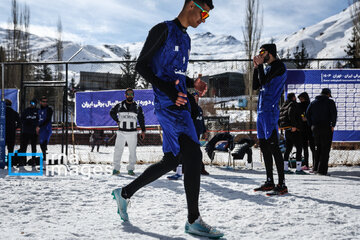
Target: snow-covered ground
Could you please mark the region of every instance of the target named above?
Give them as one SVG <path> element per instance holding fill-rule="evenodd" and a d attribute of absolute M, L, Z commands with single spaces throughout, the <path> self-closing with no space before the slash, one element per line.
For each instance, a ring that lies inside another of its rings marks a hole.
<path fill-rule="evenodd" d="M 105 164 L 89 164 L 71 165 L 69 171 L 63 171 L 55 166 L 48 166 L 46 176 L 38 177 L 15 177 L 7 175 L 7 170 L 0 170 L 0 239 L 198 239 L 183 232 L 187 214 L 184 190 L 182 181 L 168 181 L 166 175 L 140 190 L 132 197 L 129 211 L 130 223 L 122 223 L 116 212 L 116 204 L 110 194 L 113 189 L 125 185 L 135 178 L 127 175 L 117 176 L 110 175 L 112 168 L 110 164 L 113 148 L 100 148 L 100 153 L 91 153 L 88 146 L 76 146 L 76 153 L 81 155 L 81 161 L 101 162 Z M 201 177 L 200 210 L 204 220 L 208 223 L 224 231 L 226 239 L 360 239 L 360 167 L 337 166 L 329 169 L 330 176 L 306 175 L 286 175 L 290 194 L 279 197 L 267 197 L 262 193 L 254 193 L 253 189 L 264 181 L 265 173 L 258 150 L 254 150 L 254 170 L 239 166 L 235 169 L 229 169 L 224 166 L 205 166 L 211 175 Z M 154 161 L 161 156 L 161 147 L 138 147 L 138 161 Z M 350 158 L 359 157 L 359 151 L 347 156 L 344 151 L 331 151 L 333 164 L 344 156 Z M 140 174 L 149 164 L 136 164 L 135 174 Z M 227 154 L 218 154 L 217 161 L 226 164 Z M 59 146 L 50 146 L 50 153 L 59 153 Z M 125 151 L 123 161 L 127 161 L 127 151 Z M 28 167 L 19 171 L 31 171 Z M 125 170 L 124 163 L 121 170 Z"/>

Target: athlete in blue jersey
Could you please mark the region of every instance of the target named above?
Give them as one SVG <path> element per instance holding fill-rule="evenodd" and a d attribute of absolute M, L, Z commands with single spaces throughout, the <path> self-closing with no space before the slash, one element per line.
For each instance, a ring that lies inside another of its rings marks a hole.
<path fill-rule="evenodd" d="M 213 7 L 212 0 L 198 0 L 194 1 L 186 0 L 184 6 L 178 17 L 172 21 L 167 21 L 159 24 L 152 28 L 141 52 L 135 69 L 153 86 L 154 92 L 155 113 L 163 131 L 163 148 L 164 156 L 161 161 L 148 167 L 139 177 L 125 187 L 113 190 L 113 195 L 117 202 L 119 214 L 124 221 L 128 221 L 127 206 L 129 200 L 137 190 L 157 179 L 177 166 L 181 161 L 184 168 L 184 182 L 188 211 L 188 220 L 184 226 L 187 233 L 216 238 L 223 237 L 222 233 L 203 222 L 199 212 L 198 205 L 200 185 L 201 153 L 200 146 L 190 111 L 190 105 L 186 94 L 188 87 L 195 87 L 202 96 L 206 91 L 206 84 L 199 79 L 194 81 L 186 76 L 186 72 L 190 53 L 190 39 L 187 33 L 187 27 L 197 28 L 209 16 L 209 12 Z"/>
<path fill-rule="evenodd" d="M 253 189 L 256 191 L 272 191 L 266 194 L 269 195 L 282 195 L 288 192 L 285 182 L 284 171 L 284 164 L 283 157 L 279 148 L 278 139 L 279 102 L 284 86 L 287 75 L 287 71 L 285 65 L 277 57 L 276 48 L 276 44 L 265 44 L 260 47 L 259 55 L 254 57 L 254 64 L 253 87 L 254 91 L 259 89 L 259 94 L 257 110 L 258 117 L 257 120 L 257 136 L 259 140 L 262 153 L 263 153 L 266 170 L 267 178 L 266 182 L 258 188 Z M 273 162 L 272 157 L 274 157 L 278 174 L 278 183 L 275 187 L 273 175 Z M 264 70 L 264 63 L 266 63 L 266 66 Z"/>
<path fill-rule="evenodd" d="M 52 134 L 52 126 L 51 121 L 53 113 L 53 112 L 52 108 L 48 106 L 48 99 L 46 96 L 42 96 L 40 100 L 39 118 L 39 122 L 38 133 L 40 140 L 40 147 L 42 151 L 43 155 L 43 160 L 44 164 L 46 162 L 47 146 L 49 142 L 50 138 Z"/>

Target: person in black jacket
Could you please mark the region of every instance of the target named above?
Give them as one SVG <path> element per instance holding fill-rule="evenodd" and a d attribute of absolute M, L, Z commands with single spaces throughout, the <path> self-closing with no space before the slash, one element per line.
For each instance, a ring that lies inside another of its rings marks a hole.
<path fill-rule="evenodd" d="M 136 155 L 137 139 L 137 121 L 138 121 L 142 131 L 140 136 L 141 140 L 145 138 L 145 121 L 143 111 L 140 105 L 138 105 L 134 100 L 134 91 L 129 87 L 125 92 L 126 99 L 112 108 L 110 112 L 110 115 L 114 121 L 116 121 L 119 128 L 117 132 L 117 136 L 115 144 L 114 156 L 113 160 L 114 166 L 113 174 L 115 175 L 120 174 L 120 165 L 121 159 L 125 144 L 127 142 L 129 150 L 129 165 L 127 166 L 127 170 L 129 175 L 135 175 L 134 170 L 137 159 Z"/>
<path fill-rule="evenodd" d="M 19 115 L 15 110 L 11 108 L 12 104 L 12 101 L 8 99 L 5 99 L 6 107 L 6 123 L 5 128 L 6 126 L 5 137 L 5 143 L 7 147 L 8 151 L 8 153 L 13 153 L 14 151 L 15 142 L 16 136 L 16 129 L 21 126 L 20 125 L 20 119 Z"/>
<path fill-rule="evenodd" d="M 306 91 L 297 96 L 300 101 L 299 107 L 300 109 L 301 114 L 302 122 L 300 130 L 302 139 L 302 143 L 304 155 L 304 163 L 303 170 L 309 170 L 309 152 L 308 148 L 310 147 L 310 149 L 312 153 L 312 165 L 314 165 L 315 148 L 314 139 L 311 129 L 307 122 L 306 113 L 307 108 L 310 104 L 310 100 L 309 96 Z"/>
<path fill-rule="evenodd" d="M 320 175 L 327 175 L 328 171 L 328 165 L 329 157 L 334 129 L 336 125 L 337 117 L 337 111 L 335 103 L 331 98 L 331 90 L 328 88 L 323 88 L 321 94 L 322 95 L 317 96 L 314 101 L 310 103 L 306 113 L 306 117 L 309 125 L 310 126 L 314 136 L 315 148 L 315 163 L 313 167 L 314 172 Z"/>
<path fill-rule="evenodd" d="M 39 127 L 39 114 L 37 106 L 36 108 L 37 103 L 37 99 L 32 99 L 30 102 L 30 106 L 23 111 L 21 115 L 22 128 L 21 131 L 21 139 L 20 148 L 18 152 L 21 153 L 26 153 L 28 144 L 29 142 L 31 143 L 31 147 L 32 153 L 36 153 L 36 148 L 38 133 L 40 128 Z M 21 165 L 25 165 L 24 159 L 18 164 Z M 35 159 L 35 157 L 32 157 L 33 162 L 32 160 L 34 166 L 36 164 Z"/>
<path fill-rule="evenodd" d="M 302 145 L 300 129 L 302 124 L 301 119 L 301 113 L 298 105 L 296 101 L 296 97 L 294 93 L 288 93 L 286 102 L 283 105 L 280 110 L 279 123 L 280 127 L 281 127 L 285 130 L 286 150 L 284 154 L 284 169 L 285 173 L 294 173 L 288 170 L 289 156 L 295 144 L 296 150 L 296 174 L 304 174 L 305 172 L 301 169 L 302 163 Z"/>

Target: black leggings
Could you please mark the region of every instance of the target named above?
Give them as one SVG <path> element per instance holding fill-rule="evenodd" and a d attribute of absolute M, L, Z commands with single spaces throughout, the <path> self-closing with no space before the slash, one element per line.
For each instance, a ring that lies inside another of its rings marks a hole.
<path fill-rule="evenodd" d="M 191 140 L 188 136 L 183 134 L 179 137 L 180 149 L 180 154 L 175 157 L 171 152 L 165 153 L 163 159 L 159 162 L 151 165 L 137 178 L 123 189 L 122 196 L 125 198 L 129 198 L 137 191 L 141 188 L 157 179 L 166 173 L 177 167 L 177 165 L 182 161 L 184 172 L 184 184 L 188 209 L 188 219 L 189 223 L 193 223 L 198 218 L 199 214 L 198 204 L 200 187 L 200 178 L 201 160 L 202 154 L 200 149 L 200 145 Z"/>
<path fill-rule="evenodd" d="M 261 151 L 262 151 L 264 159 L 266 169 L 267 179 L 268 182 L 274 182 L 273 175 L 273 163 L 272 156 L 274 156 L 274 158 L 277 169 L 279 179 L 279 184 L 285 184 L 284 169 L 284 162 L 283 157 L 279 148 L 278 139 L 278 138 L 277 134 L 275 129 L 269 139 L 259 139 Z"/>

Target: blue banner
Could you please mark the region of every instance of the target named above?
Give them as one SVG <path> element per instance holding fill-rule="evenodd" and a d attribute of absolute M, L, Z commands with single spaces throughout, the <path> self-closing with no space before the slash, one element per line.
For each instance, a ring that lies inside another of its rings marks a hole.
<path fill-rule="evenodd" d="M 116 122 L 111 118 L 109 113 L 112 107 L 126 99 L 125 98 L 125 90 L 118 90 L 116 91 L 105 91 L 83 92 L 77 92 L 75 95 L 75 122 L 78 127 L 117 127 Z M 156 117 L 154 113 L 154 97 L 153 90 L 134 90 L 134 99 L 138 105 L 142 107 L 145 117 L 145 122 L 146 126 L 153 125 L 159 125 Z"/>
<path fill-rule="evenodd" d="M 12 101 L 12 108 L 16 111 L 18 112 L 19 108 L 18 98 L 19 94 L 18 95 L 19 91 L 18 89 L 5 89 L 5 99 L 8 99 Z M 0 92 L 0 98 L 1 100 L 1 96 L 2 94 L 0 90 Z"/>
<path fill-rule="evenodd" d="M 0 101 L 0 168 L 4 168 L 6 164 L 5 161 L 5 123 L 6 123 L 5 120 L 6 106 L 5 101 Z"/>
<path fill-rule="evenodd" d="M 296 94 L 296 96 L 303 92 L 307 92 L 311 100 L 314 100 L 316 96 L 320 95 L 322 87 L 331 89 L 332 97 L 336 104 L 338 112 L 337 124 L 334 132 L 333 141 L 338 142 L 346 141 L 351 142 L 360 142 L 360 70 L 288 70 L 288 77 L 285 86 L 285 94 L 292 92 Z"/>

